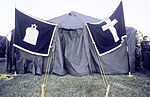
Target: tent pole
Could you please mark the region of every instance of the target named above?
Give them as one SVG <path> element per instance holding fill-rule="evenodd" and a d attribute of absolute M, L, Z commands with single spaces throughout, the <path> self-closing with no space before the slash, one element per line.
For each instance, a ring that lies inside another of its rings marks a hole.
<path fill-rule="evenodd" d="M 7 67 L 8 61 L 7 63 L 8 59 L 7 60 L 8 56 L 8 51 L 7 53 L 8 49 L 8 41 L 6 41 L 6 48 L 5 53 L 6 51 L 5 56 L 6 57 L 5 64 L 5 68 L 7 71 Z"/>
<path fill-rule="evenodd" d="M 9 52 L 8 54 L 8 49 L 9 45 L 8 47 L 9 43 L 8 36 L 11 32 L 11 31 L 6 35 L 7 39 L 5 46 L 6 46 L 5 53 L 6 51 L 5 56 L 6 57 L 5 64 L 5 68 L 7 72 L 8 66 L 8 56 Z"/>
<path fill-rule="evenodd" d="M 15 35 L 15 31 L 12 31 L 12 46 L 11 59 L 11 71 L 13 74 L 12 69 L 12 68 L 14 61 L 14 45 L 13 47 Z M 15 65 L 15 72 L 16 70 L 16 63 Z"/>
<path fill-rule="evenodd" d="M 127 43 L 127 36 L 125 39 L 126 50 L 128 63 L 128 77 L 132 77 L 133 75 L 131 73 L 130 63 L 129 56 L 129 49 Z"/>

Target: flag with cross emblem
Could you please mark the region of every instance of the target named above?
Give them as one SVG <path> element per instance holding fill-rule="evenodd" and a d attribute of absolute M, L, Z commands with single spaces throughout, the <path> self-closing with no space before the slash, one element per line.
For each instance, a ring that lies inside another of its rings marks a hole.
<path fill-rule="evenodd" d="M 125 40 L 122 38 L 126 37 L 126 31 L 124 19 L 124 13 L 123 11 L 122 0 L 119 5 L 112 15 L 107 18 L 103 20 L 98 23 L 92 23 L 94 24 L 88 23 L 86 25 L 92 40 L 95 44 L 96 45 L 96 49 L 97 49 L 100 56 L 108 53 L 118 48 L 123 44 L 121 43 Z"/>
<path fill-rule="evenodd" d="M 44 56 L 48 56 L 49 54 L 49 52 L 53 38 L 55 32 L 56 26 L 56 24 L 45 22 L 47 21 L 42 20 L 32 16 L 30 16 L 19 11 L 20 10 L 15 9 L 15 27 L 14 42 L 13 46 L 27 52 L 35 55 Z"/>

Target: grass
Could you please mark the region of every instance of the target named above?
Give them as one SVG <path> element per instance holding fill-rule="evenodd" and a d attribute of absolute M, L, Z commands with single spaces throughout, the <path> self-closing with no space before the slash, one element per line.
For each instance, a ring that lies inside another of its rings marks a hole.
<path fill-rule="evenodd" d="M 48 81 L 46 86 L 45 97 L 104 97 L 105 95 L 106 90 L 104 86 L 104 84 L 100 75 L 98 74 L 83 76 L 82 77 L 78 76 L 73 76 L 69 75 L 63 76 L 59 76 L 52 74 L 53 75 L 49 75 Z M 132 77 L 130 78 L 126 75 L 107 75 L 108 78 L 109 76 L 109 82 L 110 86 L 109 97 L 149 97 L 150 95 L 150 77 L 147 77 L 149 76 L 137 73 Z M 43 76 L 39 76 L 30 74 L 25 74 L 23 75 L 19 74 L 13 79 L 8 81 L 6 80 L 0 80 L 0 97 L 41 97 L 41 88 L 43 80 Z"/>
<path fill-rule="evenodd" d="M 45 94 L 45 97 L 105 97 L 105 93 L 106 91 L 101 75 L 97 74 L 82 76 L 72 76 L 70 75 L 60 76 L 52 74 L 48 77 Z M 137 73 L 133 73 L 133 77 L 129 77 L 126 75 L 106 75 L 109 79 L 110 89 L 109 93 L 109 97 L 150 97 L 150 78 L 149 74 Z M 11 80 L 0 79 L 0 97 L 41 97 L 41 88 L 43 81 L 43 79 L 44 75 L 41 76 L 35 75 L 29 73 L 27 74 L 19 74 L 16 76 Z M 0 73 L 3 73 L 4 71 L 3 65 L 0 64 Z"/>

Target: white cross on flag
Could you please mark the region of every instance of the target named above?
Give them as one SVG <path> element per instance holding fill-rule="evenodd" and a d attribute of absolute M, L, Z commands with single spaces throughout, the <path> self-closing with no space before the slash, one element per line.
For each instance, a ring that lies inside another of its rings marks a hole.
<path fill-rule="evenodd" d="M 119 38 L 116 30 L 114 26 L 116 26 L 114 25 L 118 22 L 115 18 L 112 22 L 110 19 L 108 19 L 104 22 L 108 23 L 106 25 L 102 26 L 102 30 L 105 31 L 108 29 L 109 29 L 113 36 L 115 42 L 119 41 Z"/>
<path fill-rule="evenodd" d="M 121 46 L 122 42 L 124 37 L 126 37 L 126 32 L 124 18 L 124 14 L 123 12 L 122 1 L 112 15 L 104 20 L 100 21 L 102 22 L 91 24 L 92 23 L 87 23 L 87 27 L 92 40 L 93 40 L 96 46 L 96 50 L 97 49 L 100 56 L 108 53 L 116 49 Z"/>

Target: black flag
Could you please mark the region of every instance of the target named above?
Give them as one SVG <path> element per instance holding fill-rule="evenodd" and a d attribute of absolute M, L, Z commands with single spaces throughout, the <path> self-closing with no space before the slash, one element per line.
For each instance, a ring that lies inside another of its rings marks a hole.
<path fill-rule="evenodd" d="M 21 12 L 16 9 L 15 10 L 15 32 L 14 43 L 13 45 L 18 48 L 32 54 L 43 56 L 48 56 L 51 44 L 52 39 L 55 32 L 56 26 L 56 24 L 54 24 L 46 22 L 43 20 L 38 19 L 25 14 Z"/>
<path fill-rule="evenodd" d="M 112 15 L 101 22 L 94 24 L 87 23 L 87 27 L 88 29 L 92 39 L 95 43 L 97 49 L 99 53 L 99 55 L 103 55 L 108 53 L 116 49 L 121 46 L 122 40 L 123 42 L 123 37 L 126 37 L 126 31 L 125 27 L 124 16 L 122 2 L 121 2 L 115 11 Z"/>

